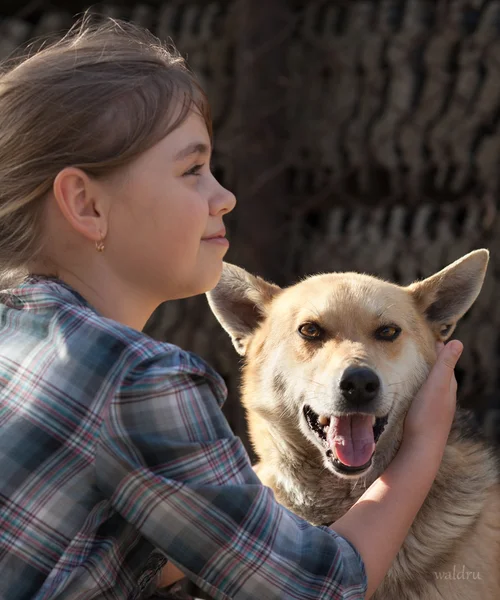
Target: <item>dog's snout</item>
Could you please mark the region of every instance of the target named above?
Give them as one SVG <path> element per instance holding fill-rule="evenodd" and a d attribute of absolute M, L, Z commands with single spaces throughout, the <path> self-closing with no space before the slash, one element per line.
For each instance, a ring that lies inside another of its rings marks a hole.
<path fill-rule="evenodd" d="M 380 379 L 374 371 L 366 367 L 348 367 L 343 374 L 340 383 L 340 387 L 343 397 L 350 402 L 362 404 L 374 400 L 378 393 L 380 388 Z"/>

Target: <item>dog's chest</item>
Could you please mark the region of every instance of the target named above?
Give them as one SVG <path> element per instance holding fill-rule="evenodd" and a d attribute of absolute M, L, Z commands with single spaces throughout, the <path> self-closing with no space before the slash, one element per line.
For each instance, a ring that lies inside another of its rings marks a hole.
<path fill-rule="evenodd" d="M 290 510 L 304 519 L 315 525 L 329 525 L 346 513 L 364 492 L 364 487 L 354 491 L 349 487 L 340 487 L 337 483 L 333 486 L 328 476 L 320 480 L 312 475 L 309 480 L 306 474 L 299 480 L 294 475 L 288 475 L 284 470 L 278 480 L 274 482 L 273 488 L 278 501 Z"/>

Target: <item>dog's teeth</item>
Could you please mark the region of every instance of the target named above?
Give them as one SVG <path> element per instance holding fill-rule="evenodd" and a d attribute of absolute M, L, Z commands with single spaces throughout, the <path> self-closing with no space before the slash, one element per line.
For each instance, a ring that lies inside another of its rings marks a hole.
<path fill-rule="evenodd" d="M 330 418 L 324 415 L 320 415 L 318 418 L 318 421 L 320 425 L 325 426 L 329 424 L 330 422 Z"/>
<path fill-rule="evenodd" d="M 374 416 L 372 416 L 372 426 L 374 426 L 376 422 L 376 417 Z"/>

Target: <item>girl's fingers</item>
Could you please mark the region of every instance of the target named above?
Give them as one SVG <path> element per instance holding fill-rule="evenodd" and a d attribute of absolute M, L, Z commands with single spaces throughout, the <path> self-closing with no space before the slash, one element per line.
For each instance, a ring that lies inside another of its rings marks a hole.
<path fill-rule="evenodd" d="M 456 365 L 462 353 L 463 349 L 463 344 L 458 340 L 453 340 L 448 342 L 441 351 L 438 356 L 438 364 L 440 361 L 447 367 L 451 370 L 452 374 Z"/>
<path fill-rule="evenodd" d="M 435 345 L 436 349 L 436 352 L 438 355 L 445 346 L 444 342 L 440 341 L 437 341 Z"/>
<path fill-rule="evenodd" d="M 456 380 L 455 376 L 453 376 L 450 385 L 450 390 L 452 394 L 456 395 L 458 390 L 457 380 Z"/>
<path fill-rule="evenodd" d="M 454 377 L 454 368 L 463 350 L 463 346 L 461 342 L 457 340 L 453 340 L 446 344 L 439 353 L 435 364 L 430 373 L 428 378 L 423 387 L 428 390 L 436 390 L 439 394 L 450 389 L 451 384 Z"/>

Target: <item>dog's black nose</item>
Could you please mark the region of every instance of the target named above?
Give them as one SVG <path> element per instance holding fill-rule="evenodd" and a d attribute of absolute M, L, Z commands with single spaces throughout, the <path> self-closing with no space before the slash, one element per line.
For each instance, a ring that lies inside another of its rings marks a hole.
<path fill-rule="evenodd" d="M 372 401 L 377 395 L 380 388 L 380 380 L 376 373 L 372 370 L 366 367 L 348 367 L 343 374 L 340 383 L 340 387 L 343 397 L 348 401 L 361 404 Z"/>

